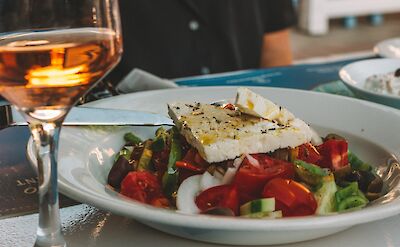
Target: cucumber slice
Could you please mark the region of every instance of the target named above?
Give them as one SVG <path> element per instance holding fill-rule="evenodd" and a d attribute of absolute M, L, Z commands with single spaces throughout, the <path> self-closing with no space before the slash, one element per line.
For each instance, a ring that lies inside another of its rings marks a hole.
<path fill-rule="evenodd" d="M 244 215 L 261 214 L 272 212 L 275 210 L 275 198 L 261 198 L 263 199 L 259 199 L 251 201 L 247 203 L 246 203 L 240 207 L 240 215 Z"/>
<path fill-rule="evenodd" d="M 274 211 L 268 214 L 268 217 L 273 218 L 282 218 L 283 216 L 282 211 L 280 210 L 276 211 Z"/>

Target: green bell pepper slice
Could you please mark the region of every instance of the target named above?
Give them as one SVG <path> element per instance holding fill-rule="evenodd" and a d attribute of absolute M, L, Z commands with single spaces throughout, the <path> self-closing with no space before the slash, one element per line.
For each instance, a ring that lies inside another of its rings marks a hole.
<path fill-rule="evenodd" d="M 356 170 L 365 171 L 371 171 L 372 169 L 372 167 L 368 164 L 364 162 L 360 159 L 353 153 L 349 150 L 348 153 L 348 160 L 352 168 L 352 169 Z"/>
<path fill-rule="evenodd" d="M 337 207 L 338 212 L 344 211 L 352 208 L 356 208 L 365 207 L 363 206 L 367 205 L 368 201 L 366 198 L 358 195 L 354 195 L 356 196 L 351 196 L 346 198 L 339 203 Z"/>
<path fill-rule="evenodd" d="M 162 178 L 163 191 L 166 196 L 171 197 L 172 197 L 175 192 L 176 192 L 178 185 L 178 181 L 179 173 L 176 167 L 176 161 L 183 159 L 182 158 L 182 146 L 181 146 L 179 133 L 177 129 L 173 128 L 171 131 L 171 148 L 170 150 L 168 163 L 167 170 L 164 174 Z"/>
<path fill-rule="evenodd" d="M 153 142 L 151 148 L 153 151 L 158 152 L 162 151 L 165 148 L 168 136 L 168 134 L 164 128 L 163 127 L 159 127 L 161 128 L 158 128 L 155 134 L 156 137 Z"/>

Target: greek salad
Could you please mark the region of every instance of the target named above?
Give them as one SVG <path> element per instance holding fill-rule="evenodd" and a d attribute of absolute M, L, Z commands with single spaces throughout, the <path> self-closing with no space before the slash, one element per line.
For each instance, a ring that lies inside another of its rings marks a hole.
<path fill-rule="evenodd" d="M 348 148 L 348 140 L 334 133 L 321 138 L 310 127 L 287 110 L 245 88 L 239 88 L 235 103 L 216 105 L 193 103 L 177 103 L 169 104 L 169 113 L 176 125 L 172 129 L 159 128 L 152 139 L 143 140 L 134 133 L 128 133 L 124 135 L 125 144 L 117 155 L 108 176 L 108 184 L 123 195 L 137 201 L 158 207 L 171 209 L 188 214 L 205 214 L 259 218 L 273 218 L 315 215 L 324 215 L 359 209 L 382 195 L 383 181 L 375 172 L 372 166 L 364 162 Z"/>

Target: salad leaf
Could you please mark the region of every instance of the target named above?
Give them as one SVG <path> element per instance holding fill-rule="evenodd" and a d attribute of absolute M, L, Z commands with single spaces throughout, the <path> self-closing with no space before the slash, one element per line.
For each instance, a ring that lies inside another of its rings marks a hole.
<path fill-rule="evenodd" d="M 129 132 L 124 135 L 124 139 L 125 141 L 134 145 L 138 145 L 138 144 L 142 143 L 142 142 L 141 138 L 140 138 L 131 132 Z"/>
<path fill-rule="evenodd" d="M 335 181 L 334 176 L 332 173 L 327 176 L 323 177 L 322 182 L 322 186 L 316 191 L 314 195 L 318 205 L 316 212 L 316 214 L 323 215 L 325 215 L 336 211 L 335 196 L 335 195 L 337 191 L 337 187 Z"/>

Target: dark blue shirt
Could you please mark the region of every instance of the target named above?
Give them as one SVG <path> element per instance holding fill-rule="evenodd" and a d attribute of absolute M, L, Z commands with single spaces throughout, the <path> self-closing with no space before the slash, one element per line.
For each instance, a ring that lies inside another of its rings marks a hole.
<path fill-rule="evenodd" d="M 124 52 L 121 62 L 109 77 L 116 83 L 134 68 L 137 67 L 165 78 L 174 78 L 195 75 L 253 68 L 259 68 L 262 40 L 262 36 L 266 33 L 284 29 L 296 22 L 291 0 L 139 0 L 119 0 L 123 30 Z"/>

